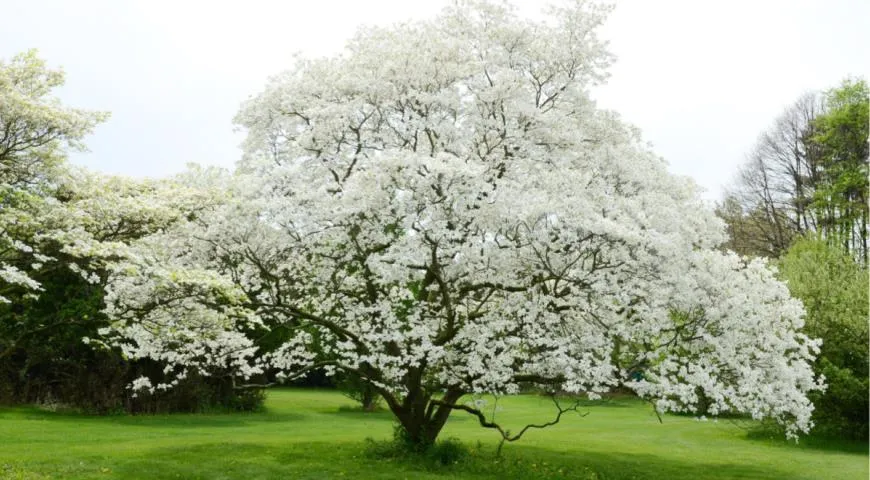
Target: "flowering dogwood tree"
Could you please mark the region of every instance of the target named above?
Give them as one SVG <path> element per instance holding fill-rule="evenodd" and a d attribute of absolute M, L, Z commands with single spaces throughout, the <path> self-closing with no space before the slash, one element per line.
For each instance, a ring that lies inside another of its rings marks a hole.
<path fill-rule="evenodd" d="M 360 30 L 338 57 L 298 61 L 292 70 L 275 78 L 241 109 L 236 121 L 248 131 L 244 156 L 235 174 L 196 181 L 224 193 L 225 202 L 138 243 L 139 254 L 116 266 L 107 300 L 115 325 L 105 332 L 131 356 L 164 360 L 177 375 L 230 369 L 241 379 L 276 370 L 291 378 L 316 368 L 347 371 L 376 387 L 412 442 L 432 443 L 455 408 L 468 411 L 509 439 L 516 438 L 460 398 L 471 393 L 513 394 L 527 387 L 597 396 L 621 385 L 653 400 L 660 411 L 695 411 L 702 401 L 708 414 L 738 411 L 782 422 L 791 436 L 809 428 L 812 407 L 805 394 L 820 387 L 809 365 L 818 344 L 800 333 L 803 310 L 765 264 L 715 250 L 724 239 L 723 226 L 706 207 L 691 181 L 668 174 L 665 163 L 648 150 L 634 129 L 590 100 L 588 88 L 604 80 L 611 57 L 595 32 L 609 10 L 588 1 L 550 10 L 550 21 L 520 20 L 508 6 L 462 1 L 433 20 Z M 136 388 L 167 388 L 142 377 Z"/>
<path fill-rule="evenodd" d="M 52 94 L 52 90 L 64 84 L 64 75 L 61 70 L 48 68 L 34 51 L 27 51 L 8 60 L 0 59 L 0 303 L 10 303 L 9 292 L 21 288 L 35 295 L 42 287 L 27 272 L 28 268 L 15 264 L 21 256 L 30 257 L 39 264 L 49 259 L 30 240 L 32 231 L 39 230 L 39 217 L 52 208 L 51 197 L 52 182 L 69 149 L 85 149 L 80 140 L 109 115 L 104 112 L 96 112 L 65 107 Z"/>

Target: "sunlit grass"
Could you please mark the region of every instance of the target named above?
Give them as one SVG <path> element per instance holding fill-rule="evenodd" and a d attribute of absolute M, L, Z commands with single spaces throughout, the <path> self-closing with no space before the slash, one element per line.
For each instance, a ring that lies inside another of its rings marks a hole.
<path fill-rule="evenodd" d="M 474 418 L 457 411 L 441 436 L 458 438 L 467 446 L 471 455 L 455 465 L 435 466 L 402 459 L 379 459 L 366 453 L 365 438 L 384 440 L 392 436 L 393 421 L 389 412 L 365 413 L 352 410 L 352 402 L 337 392 L 281 389 L 270 392 L 265 413 L 210 415 L 183 415 L 95 417 L 48 412 L 32 408 L 0 408 L 0 478 L 42 479 L 47 478 L 200 479 L 319 478 L 537 478 L 780 479 L 868 479 L 867 445 L 813 440 L 794 445 L 781 439 L 756 439 L 731 421 L 700 422 L 688 417 L 667 416 L 661 425 L 649 406 L 631 398 L 583 407 L 588 416 L 569 415 L 558 425 L 542 431 L 530 431 L 520 442 L 506 445 L 501 458 L 494 458 L 498 437 L 491 431 L 480 428 Z M 531 395 L 501 399 L 496 416 L 510 428 L 520 428 L 525 422 L 549 419 L 554 410 L 548 399 Z"/>

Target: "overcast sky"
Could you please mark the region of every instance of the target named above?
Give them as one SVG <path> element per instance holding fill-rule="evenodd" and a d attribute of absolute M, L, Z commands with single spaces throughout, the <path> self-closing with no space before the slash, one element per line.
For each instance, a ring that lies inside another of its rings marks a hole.
<path fill-rule="evenodd" d="M 241 134 L 233 132 L 232 119 L 241 101 L 261 90 L 269 76 L 288 68 L 292 52 L 300 51 L 309 56 L 336 53 L 359 24 L 382 24 L 434 15 L 444 1 L 378 0 L 356 1 L 234 1 L 3 0 L 0 34 L 0 59 L 36 47 L 52 66 L 64 66 L 68 83 L 59 94 L 67 105 L 112 111 L 112 118 L 87 140 L 92 152 L 74 156 L 73 161 L 101 171 L 139 176 L 160 176 L 181 171 L 189 161 L 231 167 L 240 155 Z M 608 84 L 592 92 L 601 106 L 619 111 L 626 120 L 640 127 L 657 152 L 668 160 L 674 173 L 690 175 L 707 190 L 705 197 L 716 200 L 759 135 L 787 105 L 805 91 L 830 88 L 846 76 L 870 73 L 870 0 L 737 0 L 716 2 L 703 0 L 622 0 L 601 33 L 618 57 Z M 522 12 L 537 12 L 538 1 L 518 1 Z"/>

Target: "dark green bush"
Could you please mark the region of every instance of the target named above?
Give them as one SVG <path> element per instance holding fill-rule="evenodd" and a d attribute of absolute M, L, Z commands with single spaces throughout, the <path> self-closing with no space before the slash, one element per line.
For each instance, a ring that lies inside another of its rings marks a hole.
<path fill-rule="evenodd" d="M 366 439 L 366 454 L 372 458 L 383 460 L 405 460 L 425 464 L 431 467 L 438 467 L 456 464 L 466 459 L 470 454 L 470 449 L 456 438 L 449 438 L 437 441 L 430 445 L 419 445 L 409 439 L 402 425 L 396 424 L 393 431 L 393 440 L 377 441 L 370 438 Z"/>
<path fill-rule="evenodd" d="M 262 391 L 234 390 L 230 379 L 192 375 L 170 390 L 134 397 L 127 387 L 135 378 L 144 375 L 156 380 L 162 379 L 164 365 L 150 361 L 128 361 L 116 350 L 96 348 L 83 342 L 84 337 L 97 338 L 99 329 L 109 323 L 102 313 L 104 292 L 102 286 L 85 281 L 80 275 L 66 268 L 47 268 L 34 274 L 44 289 L 36 299 L 19 292 L 16 303 L 0 304 L 0 403 L 11 404 L 19 403 L 60 405 L 92 414 L 193 412 L 214 411 L 247 411 L 260 409 L 265 398 Z M 63 252 L 54 252 L 59 258 Z"/>
<path fill-rule="evenodd" d="M 175 386 L 166 390 L 157 390 L 153 393 L 139 392 L 133 397 L 132 392 L 126 391 L 125 410 L 131 413 L 193 413 L 255 411 L 262 410 L 266 392 L 262 389 L 235 389 L 231 378 L 217 374 L 210 376 L 205 376 L 192 372 Z M 144 375 L 156 382 L 167 382 L 171 379 L 164 376 L 162 364 L 152 361 L 139 361 L 132 366 L 127 385 L 134 379 Z"/>

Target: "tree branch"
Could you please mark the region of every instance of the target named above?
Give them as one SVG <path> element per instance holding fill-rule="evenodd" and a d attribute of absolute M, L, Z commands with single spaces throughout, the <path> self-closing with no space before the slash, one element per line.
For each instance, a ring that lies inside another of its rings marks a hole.
<path fill-rule="evenodd" d="M 537 424 L 527 424 L 516 435 L 511 435 L 509 430 L 505 430 L 501 425 L 487 419 L 485 414 L 481 410 L 465 405 L 451 404 L 435 399 L 431 400 L 433 404 L 443 405 L 448 408 L 467 412 L 477 417 L 481 427 L 493 429 L 499 432 L 502 438 L 497 451 L 497 455 L 500 455 L 502 447 L 505 442 L 512 442 L 518 440 L 529 430 L 533 428 L 538 429 L 546 428 L 557 424 L 565 413 L 574 411 L 575 413 L 580 406 L 579 400 L 575 400 L 570 407 L 563 408 L 556 396 L 554 392 L 549 395 L 558 411 L 556 417 L 552 420 L 548 422 Z M 580 415 L 585 417 L 589 412 Z"/>

